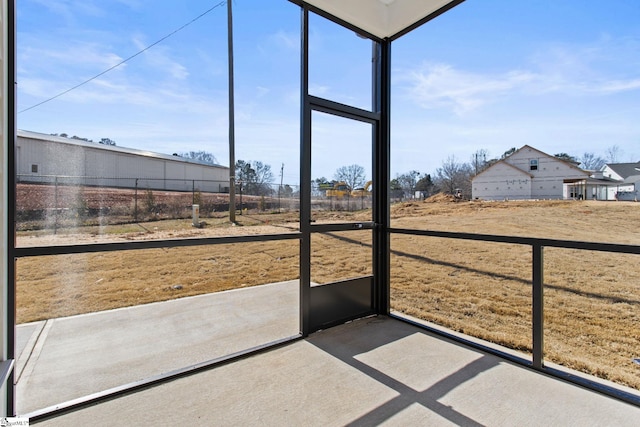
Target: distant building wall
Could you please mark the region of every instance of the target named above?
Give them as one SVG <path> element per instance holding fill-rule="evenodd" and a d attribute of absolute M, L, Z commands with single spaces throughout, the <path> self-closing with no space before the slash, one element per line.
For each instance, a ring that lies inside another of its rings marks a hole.
<path fill-rule="evenodd" d="M 510 165 L 505 163 L 497 163 L 474 179 L 472 185 L 472 199 L 495 200 L 502 200 L 507 199 L 512 200 L 527 199 L 531 199 L 531 177 L 522 171 L 516 170 Z"/>
<path fill-rule="evenodd" d="M 517 168 L 532 174 L 531 199 L 561 199 L 569 197 L 563 192 L 565 179 L 584 178 L 588 177 L 588 173 L 577 168 L 568 163 L 553 156 L 550 156 L 531 147 L 525 146 L 504 160 Z"/>
<path fill-rule="evenodd" d="M 19 182 L 50 182 L 53 178 L 62 183 L 130 188 L 134 187 L 183 191 L 197 190 L 211 192 L 221 192 L 228 191 L 229 183 L 229 169 L 223 166 L 202 164 L 173 156 L 120 147 L 116 147 L 23 131 L 19 131 L 16 146 L 17 173 Z"/>

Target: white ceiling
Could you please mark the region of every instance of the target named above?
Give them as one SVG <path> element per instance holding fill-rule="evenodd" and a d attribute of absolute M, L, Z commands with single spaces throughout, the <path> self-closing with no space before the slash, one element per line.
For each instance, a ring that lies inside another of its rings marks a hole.
<path fill-rule="evenodd" d="M 321 9 L 338 18 L 381 38 L 387 38 L 395 35 L 455 0 L 305 0 L 305 2 Z"/>

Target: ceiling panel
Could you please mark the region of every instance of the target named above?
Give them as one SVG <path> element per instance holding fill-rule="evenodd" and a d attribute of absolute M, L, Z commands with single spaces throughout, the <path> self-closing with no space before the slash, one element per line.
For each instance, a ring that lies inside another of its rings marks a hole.
<path fill-rule="evenodd" d="M 459 3 L 459 0 L 305 0 L 304 2 L 320 9 L 369 33 L 381 38 L 388 38 L 394 36 L 443 8 Z"/>

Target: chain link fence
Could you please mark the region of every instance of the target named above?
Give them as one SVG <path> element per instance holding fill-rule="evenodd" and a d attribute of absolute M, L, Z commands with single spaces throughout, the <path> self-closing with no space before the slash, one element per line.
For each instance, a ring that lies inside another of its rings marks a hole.
<path fill-rule="evenodd" d="M 224 216 L 229 210 L 229 181 L 183 179 L 120 178 L 75 176 L 47 176 L 19 175 L 16 191 L 16 230 L 54 229 L 96 225 L 111 225 L 169 219 L 191 218 L 193 204 L 199 205 L 200 217 L 209 217 Z M 268 185 L 249 187 L 241 184 L 236 187 L 236 210 L 265 212 L 299 210 L 299 187 L 289 185 Z"/>
<path fill-rule="evenodd" d="M 45 229 L 71 228 L 85 226 L 124 224 L 157 220 L 191 218 L 193 205 L 199 205 L 199 214 L 203 219 L 226 216 L 229 211 L 229 181 L 219 181 L 187 179 L 117 178 L 110 177 L 19 175 L 16 196 L 16 226 L 18 231 Z M 269 213 L 299 211 L 300 207 L 300 189 L 298 185 L 261 184 L 236 182 L 235 209 L 241 213 Z M 312 211 L 355 211 L 371 209 L 372 199 L 370 192 L 346 193 L 339 196 L 328 196 L 326 191 L 314 188 L 311 195 Z"/>

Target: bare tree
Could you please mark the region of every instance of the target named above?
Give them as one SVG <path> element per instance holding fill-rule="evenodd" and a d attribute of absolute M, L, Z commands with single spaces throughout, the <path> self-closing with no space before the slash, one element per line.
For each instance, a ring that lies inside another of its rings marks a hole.
<path fill-rule="evenodd" d="M 614 145 L 607 148 L 606 153 L 606 160 L 610 163 L 618 163 L 620 158 L 623 154 L 622 151 L 619 146 L 615 145 Z"/>
<path fill-rule="evenodd" d="M 215 165 L 219 164 L 215 156 L 211 153 L 204 151 L 190 151 L 188 152 L 178 153 L 177 156 L 187 159 L 195 160 L 204 163 L 208 164 Z"/>
<path fill-rule="evenodd" d="M 459 188 L 464 196 L 471 196 L 471 178 L 473 174 L 473 169 L 469 164 L 461 163 L 456 160 L 455 156 L 450 156 L 445 160 L 443 162 L 441 168 L 438 168 L 436 172 L 436 185 L 438 185 L 442 191 L 452 194 L 456 193 Z"/>
<path fill-rule="evenodd" d="M 432 178 L 430 174 L 425 174 L 417 181 L 415 189 L 422 192 L 426 198 L 433 194 L 435 185 L 434 184 Z"/>
<path fill-rule="evenodd" d="M 344 182 L 352 189 L 364 186 L 365 178 L 365 170 L 362 166 L 355 164 L 347 166 L 343 166 L 337 169 L 334 175 L 334 180 Z"/>
<path fill-rule="evenodd" d="M 413 197 L 420 174 L 420 172 L 415 170 L 411 170 L 413 171 L 396 176 L 397 183 L 403 191 L 404 195 L 409 197 Z"/>
<path fill-rule="evenodd" d="M 503 153 L 501 157 L 501 159 L 504 159 L 508 157 L 516 151 L 517 151 L 515 147 L 513 147 Z"/>
<path fill-rule="evenodd" d="M 471 157 L 471 161 L 470 163 L 473 167 L 474 171 L 474 175 L 478 174 L 488 167 L 487 159 L 489 156 L 488 150 L 484 149 L 478 149 Z"/>
<path fill-rule="evenodd" d="M 270 165 L 262 163 L 261 161 L 256 161 L 252 163 L 251 161 L 238 160 L 236 163 L 236 181 L 242 184 L 245 192 L 249 194 L 260 195 L 267 195 L 271 190 L 270 185 L 273 181 L 273 174 Z"/>
<path fill-rule="evenodd" d="M 391 198 L 396 200 L 398 199 L 402 200 L 404 196 L 404 192 L 397 178 L 395 178 L 390 181 L 390 186 Z"/>
<path fill-rule="evenodd" d="M 585 152 L 580 159 L 581 165 L 582 168 L 588 170 L 599 170 L 605 165 L 606 161 L 602 158 L 598 156 L 591 152 Z"/>
<path fill-rule="evenodd" d="M 97 142 L 104 145 L 115 146 L 116 146 L 116 141 L 109 138 L 101 138 L 101 140 Z"/>
<path fill-rule="evenodd" d="M 576 157 L 564 152 L 560 153 L 554 154 L 554 157 L 565 161 L 571 163 L 579 163 L 579 162 Z"/>

